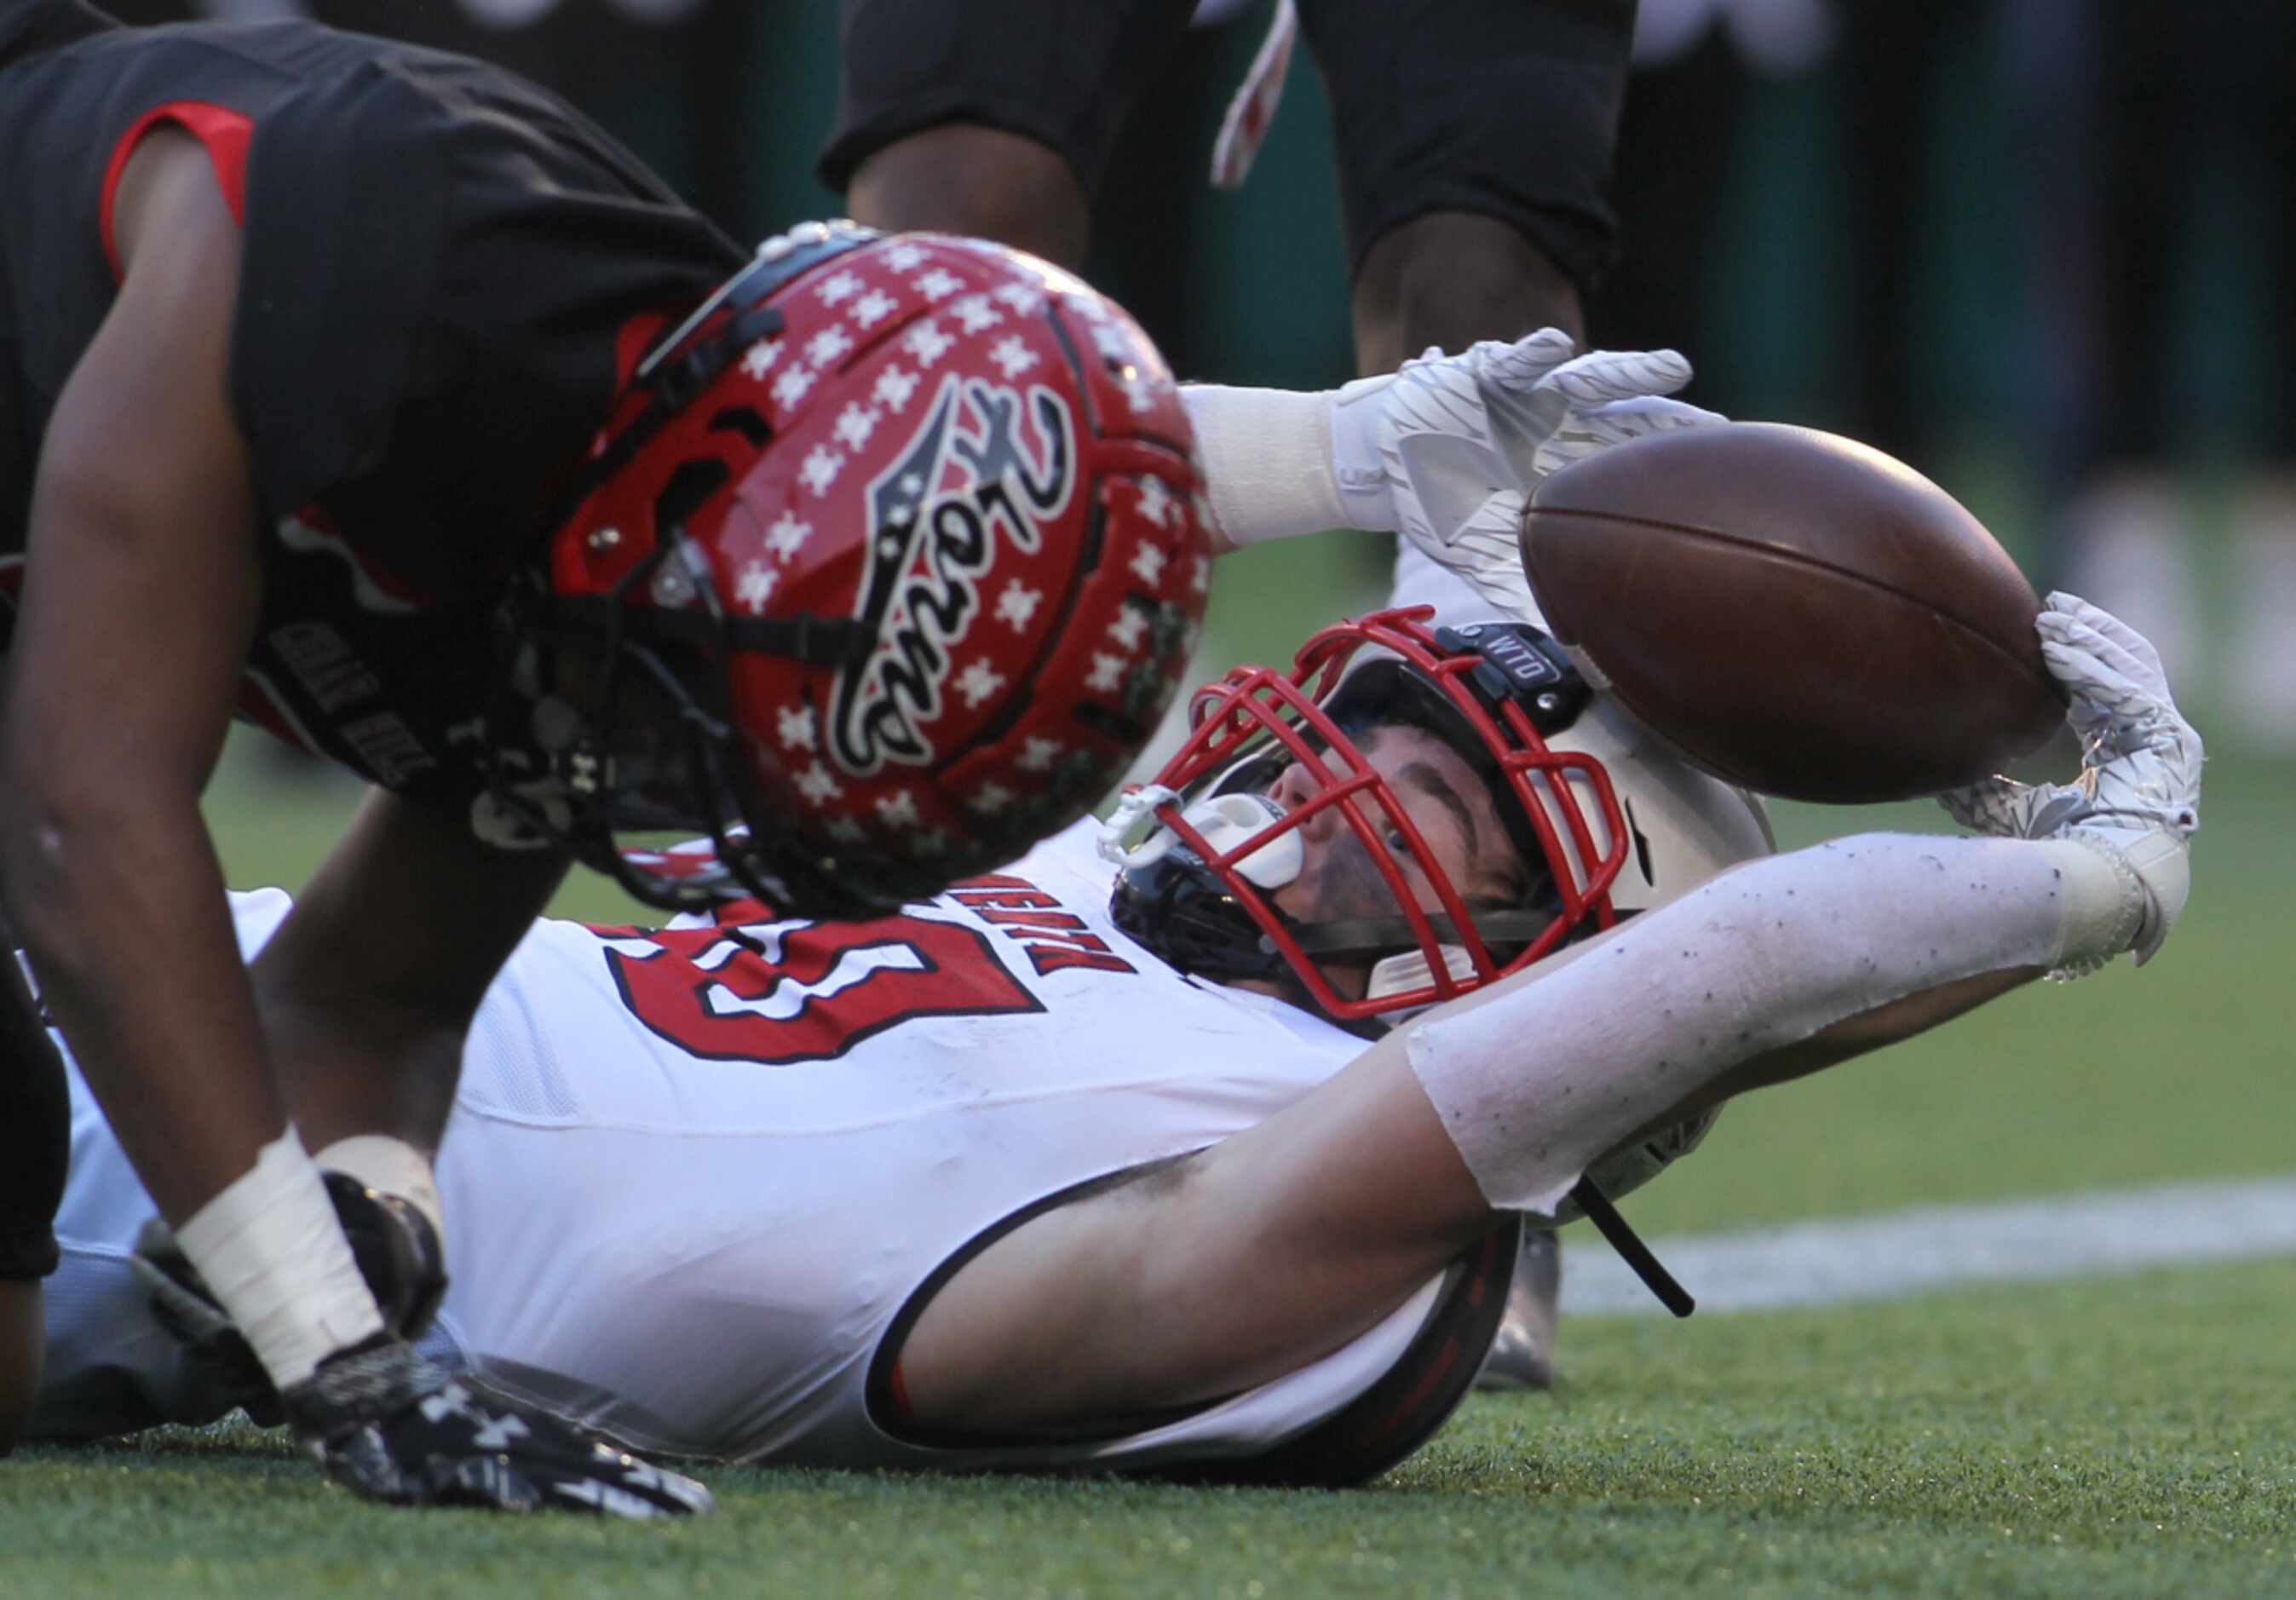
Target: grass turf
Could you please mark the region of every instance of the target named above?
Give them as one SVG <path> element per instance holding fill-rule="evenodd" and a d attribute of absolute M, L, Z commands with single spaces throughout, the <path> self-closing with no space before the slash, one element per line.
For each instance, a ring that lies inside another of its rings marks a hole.
<path fill-rule="evenodd" d="M 1378 1596 L 1824 1594 L 2264 1594 L 2296 1591 L 2296 1420 L 2289 1413 L 2285 1268 L 2246 1266 L 2025 1290 L 1988 1289 L 1898 1306 L 1693 1320 L 1580 1319 L 1567 1333 L 1568 1383 L 1559 1397 L 1479 1397 L 1431 1448 L 1373 1489 L 1338 1494 L 1191 1489 L 1101 1480 L 949 1480 L 729 1470 L 710 1473 L 721 1514 L 673 1530 L 457 1513 L 414 1515 L 354 1505 L 259 1435 L 168 1435 L 129 1449 L 31 1452 L 0 1473 L 0 1595 L 618 1595 Z"/>

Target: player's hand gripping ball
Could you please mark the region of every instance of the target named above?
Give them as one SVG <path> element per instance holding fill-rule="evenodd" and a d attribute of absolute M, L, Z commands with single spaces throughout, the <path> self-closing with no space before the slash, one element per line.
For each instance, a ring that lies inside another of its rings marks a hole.
<path fill-rule="evenodd" d="M 1625 707 L 1715 775 L 1759 792 L 1826 804 L 1906 799 L 1969 784 L 2039 746 L 2062 724 L 2065 702 L 2042 661 L 2034 626 L 2040 604 L 2026 578 L 1983 526 L 1944 490 L 1887 455 L 1841 437 L 1787 425 L 1741 423 L 1665 432 L 1595 453 L 1540 483 L 1521 523 L 1521 552 L 1531 587 L 1550 628 Z"/>

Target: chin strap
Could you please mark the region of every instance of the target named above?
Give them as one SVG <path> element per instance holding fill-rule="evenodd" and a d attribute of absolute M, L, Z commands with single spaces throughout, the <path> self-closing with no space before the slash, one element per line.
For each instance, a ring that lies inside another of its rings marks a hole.
<path fill-rule="evenodd" d="M 1383 956 L 1403 950 L 1418 953 L 1418 937 L 1410 922 L 1399 915 L 1335 920 L 1298 926 L 1293 931 L 1302 951 L 1312 956 L 1340 957 Z M 1495 950 L 1528 945 L 1554 925 L 1557 914 L 1551 907 L 1476 912 L 1472 925 L 1486 948 Z M 1465 942 L 1447 914 L 1429 911 L 1427 922 L 1440 947 L 1465 948 Z"/>
<path fill-rule="evenodd" d="M 1096 849 L 1103 859 L 1123 866 L 1141 842 L 1145 826 L 1155 822 L 1154 813 L 1164 805 L 1179 803 L 1183 797 L 1179 792 L 1160 784 L 1144 784 L 1124 794 L 1107 819 L 1100 824 Z"/>
<path fill-rule="evenodd" d="M 1695 1309 L 1694 1300 L 1663 1266 L 1593 1181 L 1582 1177 L 1570 1191 L 1571 1200 L 1668 1310 L 1679 1318 L 1690 1317 Z"/>

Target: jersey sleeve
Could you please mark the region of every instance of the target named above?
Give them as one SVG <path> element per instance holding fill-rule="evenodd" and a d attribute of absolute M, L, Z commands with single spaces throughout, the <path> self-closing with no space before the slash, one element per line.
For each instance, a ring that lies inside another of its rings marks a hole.
<path fill-rule="evenodd" d="M 565 466 L 567 439 L 586 439 L 611 403 L 617 334 L 634 317 L 693 304 L 739 264 L 742 253 L 579 114 L 512 76 L 457 58 L 406 51 L 312 76 L 258 119 L 247 172 L 244 264 L 233 359 L 233 398 L 253 448 L 264 510 L 281 515 L 370 472 L 406 446 L 455 455 L 475 478 L 537 484 Z"/>
<path fill-rule="evenodd" d="M 414 388 L 450 382 L 452 358 L 426 334 L 426 312 L 442 281 L 447 257 L 447 149 L 420 120 L 423 109 L 398 81 L 378 73 L 330 106 L 316 93 L 296 94 L 261 118 L 250 152 L 242 284 L 233 351 L 232 390 L 253 454 L 260 501 L 273 515 L 293 510 L 381 451 L 396 406 Z"/>
<path fill-rule="evenodd" d="M 0 69 L 33 54 L 119 26 L 113 19 L 81 0 L 0 0 Z"/>

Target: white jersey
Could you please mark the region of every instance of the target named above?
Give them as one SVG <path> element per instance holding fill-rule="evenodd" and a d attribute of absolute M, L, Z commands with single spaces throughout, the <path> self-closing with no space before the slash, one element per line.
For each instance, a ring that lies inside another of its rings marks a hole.
<path fill-rule="evenodd" d="M 543 922 L 521 943 L 480 1010 L 439 1163 L 451 1284 L 435 1336 L 449 1355 L 647 1451 L 849 1467 L 988 1465 L 1130 1467 L 1266 1457 L 1374 1406 L 1378 1427 L 1423 1437 L 1464 1385 L 1465 1373 L 1447 1372 L 1435 1415 L 1401 1406 L 1436 1345 L 1471 1370 L 1483 1346 L 1457 1350 L 1464 1306 L 1502 1298 L 1511 1245 L 1430 1283 L 1368 1333 L 1286 1378 L 1118 1437 L 1067 1443 L 926 1440 L 902 1425 L 886 1381 L 905 1307 L 999 1227 L 1090 1180 L 1208 1145 L 1292 1103 L 1359 1054 L 1362 1040 L 1284 1003 L 1183 977 L 1124 937 L 1106 914 L 1110 877 L 1087 820 L 1013 866 L 895 915 L 859 923 L 757 923 L 734 930 L 688 917 L 657 933 Z M 60 1230 L 68 1266 L 53 1283 L 47 1432 L 198 1416 L 202 1399 L 144 1312 L 119 1264 L 150 1206 L 77 1080 L 74 1165 Z M 236 896 L 243 942 L 252 949 L 286 912 L 284 895 Z"/>

